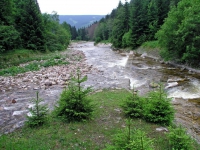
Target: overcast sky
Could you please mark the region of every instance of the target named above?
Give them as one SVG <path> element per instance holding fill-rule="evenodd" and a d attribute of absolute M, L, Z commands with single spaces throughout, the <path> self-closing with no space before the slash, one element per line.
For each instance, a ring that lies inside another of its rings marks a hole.
<path fill-rule="evenodd" d="M 39 5 L 42 13 L 47 13 L 51 14 L 52 11 L 56 11 L 59 15 L 106 15 L 110 13 L 111 13 L 112 9 L 116 8 L 118 6 L 119 0 L 38 0 Z M 126 0 L 121 0 L 122 3 L 126 2 L 124 1 Z M 128 0 L 129 3 L 130 0 Z"/>

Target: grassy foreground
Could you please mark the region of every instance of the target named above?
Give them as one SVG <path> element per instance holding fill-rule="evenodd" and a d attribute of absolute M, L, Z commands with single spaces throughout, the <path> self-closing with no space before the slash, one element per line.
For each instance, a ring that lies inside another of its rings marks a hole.
<path fill-rule="evenodd" d="M 130 93 L 124 90 L 111 91 L 107 90 L 103 90 L 102 92 L 98 92 L 89 96 L 92 98 L 95 105 L 95 110 L 93 119 L 87 122 L 77 123 L 69 123 L 71 124 L 64 123 L 54 118 L 50 118 L 48 124 L 38 128 L 32 128 L 25 127 L 7 135 L 2 135 L 0 138 L 0 149 L 3 150 L 61 150 L 82 150 L 86 149 L 93 150 L 98 150 L 105 149 L 107 144 L 111 144 L 112 142 L 113 136 L 121 131 L 125 131 L 127 128 L 126 124 L 126 120 L 120 107 L 122 102 Z M 131 129 L 140 129 L 146 132 L 148 136 L 154 141 L 154 146 L 155 150 L 169 150 L 169 143 L 166 134 L 163 132 L 159 132 L 155 130 L 159 126 L 155 124 L 151 124 L 139 119 L 131 120 Z M 194 149 L 198 149 L 198 145 L 194 143 Z"/>

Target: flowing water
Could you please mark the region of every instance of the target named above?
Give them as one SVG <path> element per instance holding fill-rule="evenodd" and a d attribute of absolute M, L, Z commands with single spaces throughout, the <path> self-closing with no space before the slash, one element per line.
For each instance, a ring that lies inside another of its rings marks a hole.
<path fill-rule="evenodd" d="M 92 42 L 79 44 L 78 46 L 74 46 L 74 48 L 82 51 L 85 53 L 88 63 L 93 66 L 102 71 L 102 74 L 94 75 L 90 74 L 88 82 L 86 84 L 93 87 L 98 89 L 105 88 L 122 88 L 138 90 L 139 94 L 144 94 L 153 89 L 152 88 L 151 83 L 161 83 L 163 84 L 168 95 L 168 97 L 172 98 L 172 103 L 176 111 L 175 118 L 175 122 L 187 128 L 188 133 L 189 133 L 196 139 L 200 142 L 200 74 L 192 72 L 183 68 L 175 68 L 174 66 L 165 64 L 159 61 L 145 56 L 137 54 L 133 55 L 128 53 L 126 54 L 120 54 L 116 52 L 111 49 L 111 45 L 106 45 L 102 44 L 95 47 Z"/>
<path fill-rule="evenodd" d="M 87 82 L 83 84 L 85 87 L 92 86 L 96 90 L 100 90 L 106 88 L 113 89 L 117 89 L 124 88 L 128 90 L 133 89 L 138 91 L 142 95 L 153 89 L 151 83 L 162 83 L 164 86 L 168 96 L 172 98 L 172 103 L 176 111 L 175 118 L 175 122 L 187 128 L 188 133 L 190 133 L 200 143 L 200 74 L 192 72 L 182 68 L 176 68 L 172 66 L 162 63 L 154 59 L 147 57 L 144 55 L 125 53 L 120 53 L 111 49 L 111 45 L 107 44 L 103 44 L 95 46 L 93 42 L 82 42 L 80 43 L 74 43 L 71 45 L 71 49 L 82 51 L 86 56 L 85 60 L 89 66 L 99 71 L 92 71 L 87 74 L 88 78 Z M 22 93 L 15 91 L 16 92 L 5 93 L 0 95 L 0 117 L 4 115 L 4 118 L 0 118 L 0 127 L 7 126 L 6 131 L 7 132 L 8 127 L 14 129 L 20 126 L 25 117 L 21 115 L 15 115 L 15 108 L 13 108 L 18 106 L 13 104 L 12 110 L 10 106 L 5 112 L 6 107 L 4 104 L 6 101 L 5 96 L 10 94 L 11 95 L 19 95 L 16 100 L 20 100 L 20 96 L 22 97 L 21 100 L 24 104 L 24 101 L 29 101 L 33 97 L 35 92 L 28 91 Z M 42 97 L 47 103 L 51 103 L 51 109 L 52 106 L 58 98 L 60 93 L 62 89 L 61 87 L 52 86 L 51 88 L 45 89 L 40 92 Z M 23 114 L 23 112 L 27 113 L 27 106 L 20 105 L 20 107 L 24 108 L 17 112 Z M 12 116 L 11 118 L 7 117 L 7 120 L 5 120 L 6 116 Z"/>

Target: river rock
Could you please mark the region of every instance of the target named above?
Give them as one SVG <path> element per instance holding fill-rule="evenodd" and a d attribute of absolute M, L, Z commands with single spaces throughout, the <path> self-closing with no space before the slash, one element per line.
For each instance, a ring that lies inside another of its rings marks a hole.
<path fill-rule="evenodd" d="M 161 132 L 168 132 L 168 129 L 163 127 L 158 127 L 160 128 L 156 128 L 156 131 Z"/>
<path fill-rule="evenodd" d="M 168 84 L 170 82 L 181 82 L 189 80 L 185 78 L 174 78 L 173 79 L 169 79 L 167 80 Z"/>
<path fill-rule="evenodd" d="M 127 54 L 125 53 L 120 53 L 121 56 L 127 56 Z"/>
<path fill-rule="evenodd" d="M 48 81 L 46 81 L 45 84 L 45 86 L 52 86 L 52 82 Z"/>
<path fill-rule="evenodd" d="M 28 112 L 26 111 L 28 110 L 24 111 L 14 111 L 12 115 L 13 116 L 19 116 L 24 115 L 24 113 Z"/>
<path fill-rule="evenodd" d="M 152 88 L 156 88 L 160 86 L 158 83 L 152 82 L 148 85 Z"/>
<path fill-rule="evenodd" d="M 196 120 L 200 121 L 200 112 L 195 112 L 193 115 L 193 119 Z"/>
<path fill-rule="evenodd" d="M 166 89 L 178 86 L 178 82 L 170 82 L 172 83 L 168 83 L 168 85 L 164 88 Z"/>
<path fill-rule="evenodd" d="M 140 56 L 143 58 L 147 57 L 148 56 L 147 53 L 144 53 Z"/>

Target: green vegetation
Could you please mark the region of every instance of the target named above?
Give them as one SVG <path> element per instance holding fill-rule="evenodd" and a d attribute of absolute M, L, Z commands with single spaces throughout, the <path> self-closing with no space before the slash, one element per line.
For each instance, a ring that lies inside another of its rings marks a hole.
<path fill-rule="evenodd" d="M 190 136 L 188 135 L 187 134 L 184 128 L 180 126 L 181 127 L 173 128 L 171 126 L 170 131 L 168 134 L 170 146 L 173 148 L 171 149 L 177 150 L 182 149 L 187 150 L 191 150 L 193 149 L 192 145 L 192 141 Z"/>
<path fill-rule="evenodd" d="M 120 0 L 118 7 L 112 10 L 112 12 L 99 21 L 99 24 L 95 32 L 95 42 L 97 43 L 103 40 L 107 40 L 111 41 L 112 45 L 117 48 L 122 48 L 131 47 L 133 50 L 140 46 L 146 46 L 151 48 L 160 47 L 161 51 L 161 56 L 166 60 L 172 60 L 179 63 L 184 63 L 190 66 L 199 67 L 200 61 L 199 62 L 200 50 L 200 39 L 199 34 L 200 14 L 198 13 L 200 9 L 200 0 L 193 0 L 189 1 L 185 0 L 131 0 L 128 4 L 127 0 L 123 5 Z M 154 42 L 158 39 L 158 43 Z"/>
<path fill-rule="evenodd" d="M 13 149 L 17 150 L 26 149 L 32 150 L 39 149 L 45 150 L 50 149 L 67 149 L 71 150 L 78 149 L 87 149 L 91 150 L 96 149 L 105 149 L 108 147 L 106 145 L 110 145 L 109 147 L 119 146 L 122 140 L 127 139 L 127 137 L 131 137 L 129 146 L 133 147 L 140 146 L 141 137 L 144 144 L 149 144 L 149 146 L 153 146 L 153 150 L 161 150 L 172 149 L 169 142 L 169 138 L 164 132 L 158 132 L 154 129 L 161 126 L 154 124 L 148 123 L 140 119 L 136 119 L 130 120 L 127 125 L 127 120 L 121 110 L 120 106 L 122 102 L 127 96 L 131 96 L 131 94 L 124 90 L 113 91 L 103 90 L 102 92 L 98 92 L 91 95 L 89 97 L 94 105 L 96 105 L 94 112 L 94 119 L 86 122 L 79 122 L 65 123 L 59 119 L 50 117 L 48 123 L 42 126 L 37 128 L 33 128 L 25 127 L 14 132 L 0 137 L 0 149 Z M 199 145 L 193 142 L 191 148 L 194 150 L 198 150 Z M 115 143 L 114 141 L 118 141 L 120 143 Z M 134 144 L 136 141 L 137 145 Z M 125 133 L 122 131 L 126 131 Z"/>
<path fill-rule="evenodd" d="M 30 127 L 36 127 L 41 126 L 45 123 L 47 122 L 47 116 L 48 110 L 47 106 L 39 104 L 43 101 L 43 100 L 39 98 L 39 92 L 37 92 L 36 95 L 36 99 L 33 99 L 32 101 L 34 106 L 29 109 L 30 114 L 27 117 L 26 125 Z"/>
<path fill-rule="evenodd" d="M 131 96 L 127 97 L 123 104 L 122 103 L 122 107 L 126 116 L 128 117 L 135 118 L 142 118 L 146 120 L 147 122 L 151 122 L 163 125 L 171 125 L 174 118 L 174 110 L 170 102 L 170 100 L 160 86 L 160 89 L 155 91 L 151 91 L 145 96 L 147 97 L 138 96 L 138 94 L 134 92 Z"/>
<path fill-rule="evenodd" d="M 120 0 L 117 8 L 112 10 L 112 12 L 99 21 L 99 24 L 95 32 L 95 42 L 99 42 L 101 40 L 110 40 L 114 47 L 119 48 L 123 48 L 130 47 L 134 49 L 142 45 L 142 43 L 149 41 L 156 40 L 155 35 L 155 33 L 159 30 L 161 25 L 164 23 L 164 19 L 166 18 L 171 6 L 176 6 L 179 0 L 142 0 L 144 1 L 138 0 L 132 0 L 129 2 L 125 1 L 125 4 L 122 4 Z"/>
<path fill-rule="evenodd" d="M 86 120 L 91 119 L 92 113 L 94 110 L 92 105 L 91 104 L 91 100 L 87 97 L 90 92 L 91 92 L 91 88 L 89 87 L 85 89 L 81 86 L 81 83 L 86 81 L 87 80 L 87 76 L 85 76 L 82 78 L 79 70 L 77 70 L 77 75 L 74 77 L 72 77 L 68 84 L 68 85 L 67 89 L 64 89 L 58 102 L 58 107 L 57 105 L 54 111 L 54 112 L 56 116 L 67 122 L 86 121 Z"/>
<path fill-rule="evenodd" d="M 0 55 L 0 76 L 15 75 L 19 74 L 20 73 L 24 73 L 30 71 L 36 71 L 42 68 L 42 67 L 46 67 L 58 65 L 62 65 L 69 64 L 69 63 L 66 59 L 67 55 L 62 52 L 63 51 L 47 52 L 43 52 L 31 50 L 27 50 L 23 49 L 21 50 L 14 50 L 4 53 L 4 55 Z"/>
<path fill-rule="evenodd" d="M 152 49 L 160 48 L 158 41 L 149 41 L 142 44 L 142 46 L 143 48 Z"/>
<path fill-rule="evenodd" d="M 71 32 L 72 27 L 65 22 L 60 25 L 57 13 L 55 11 L 51 14 L 41 14 L 39 6 L 37 0 L 21 0 L 20 2 L 17 0 L 4 0 L 0 2 L 1 13 L 0 18 L 0 53 L 4 56 L 4 52 L 11 51 L 11 52 L 15 49 L 25 49 L 41 51 L 53 51 L 66 49 L 69 44 L 71 37 Z"/>
<path fill-rule="evenodd" d="M 162 47 L 163 49 L 161 53 L 162 56 L 167 60 L 172 59 L 170 60 L 175 60 L 179 62 L 183 62 L 189 64 L 187 65 L 191 65 L 199 67 L 200 59 L 199 60 L 200 52 L 200 38 L 199 36 L 200 32 L 199 28 L 200 20 L 200 13 L 199 15 L 200 7 L 200 0 L 193 0 L 189 1 L 185 0 L 181 0 L 178 4 L 178 6 L 172 8 L 167 17 L 164 24 L 162 25 L 161 29 L 156 35 L 158 39 L 159 43 Z"/>

